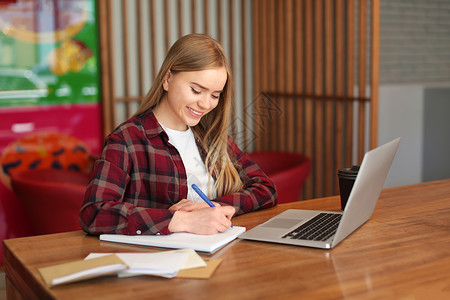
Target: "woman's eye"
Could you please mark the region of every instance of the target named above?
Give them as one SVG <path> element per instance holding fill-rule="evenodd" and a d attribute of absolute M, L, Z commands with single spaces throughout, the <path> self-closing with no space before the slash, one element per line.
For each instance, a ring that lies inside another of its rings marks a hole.
<path fill-rule="evenodd" d="M 218 95 L 216 95 L 212 94 L 212 96 L 211 94 L 212 98 L 216 99 L 216 100 L 220 98 L 220 94 Z"/>
<path fill-rule="evenodd" d="M 191 87 L 192 92 L 195 94 L 200 94 L 201 92 Z"/>

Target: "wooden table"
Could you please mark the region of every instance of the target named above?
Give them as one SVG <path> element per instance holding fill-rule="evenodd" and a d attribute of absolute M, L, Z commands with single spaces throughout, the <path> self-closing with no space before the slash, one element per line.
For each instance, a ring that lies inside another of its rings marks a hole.
<path fill-rule="evenodd" d="M 146 299 L 312 299 L 450 299 L 450 179 L 414 185 L 387 189 L 383 191 L 371 220 L 332 250 L 324 250 L 240 240 L 236 240 L 214 254 L 206 257 L 219 257 L 224 260 L 210 279 L 168 279 L 146 276 L 131 278 L 106 277 L 52 288 L 46 288 L 37 268 L 82 259 L 92 252 L 131 252 L 160 251 L 152 248 L 100 242 L 97 237 L 87 235 L 80 231 L 7 240 L 4 242 L 5 270 L 7 277 L 7 294 L 9 298 L 44 299 L 48 298 L 69 299 Z M 241 216 L 234 219 L 233 224 L 250 228 L 289 208 L 338 210 L 339 206 L 338 196 L 280 205 L 270 209 Z"/>

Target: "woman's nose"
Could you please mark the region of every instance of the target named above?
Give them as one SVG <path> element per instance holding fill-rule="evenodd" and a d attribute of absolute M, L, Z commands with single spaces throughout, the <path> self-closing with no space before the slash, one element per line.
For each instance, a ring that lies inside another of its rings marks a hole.
<path fill-rule="evenodd" d="M 209 95 L 204 95 L 198 102 L 198 106 L 203 109 L 205 110 L 209 110 L 212 106 L 212 101 Z"/>

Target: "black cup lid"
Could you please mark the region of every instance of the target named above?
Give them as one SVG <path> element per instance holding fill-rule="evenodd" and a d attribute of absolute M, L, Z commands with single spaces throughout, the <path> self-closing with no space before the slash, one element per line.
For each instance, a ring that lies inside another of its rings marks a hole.
<path fill-rule="evenodd" d="M 338 171 L 338 175 L 355 176 L 358 174 L 360 167 L 359 165 L 354 165 L 350 168 L 346 168 L 340 169 Z"/>

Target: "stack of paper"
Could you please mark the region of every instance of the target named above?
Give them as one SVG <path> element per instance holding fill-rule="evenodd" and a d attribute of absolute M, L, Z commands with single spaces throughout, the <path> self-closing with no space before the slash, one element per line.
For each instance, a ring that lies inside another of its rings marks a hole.
<path fill-rule="evenodd" d="M 213 259 L 206 262 L 192 249 L 177 250 L 151 253 L 92 253 L 83 260 L 63 264 L 39 269 L 46 283 L 50 286 L 73 282 L 106 275 L 116 274 L 120 277 L 124 277 L 142 275 L 150 275 L 171 278 L 177 276 L 181 278 L 209 278 L 220 263 L 221 259 Z"/>
<path fill-rule="evenodd" d="M 205 261 L 192 249 L 183 249 L 185 250 L 168 251 L 153 253 L 115 253 L 119 258 L 127 264 L 129 268 L 118 273 L 120 277 L 135 275 L 149 275 L 160 276 L 170 278 L 175 277 L 180 270 L 202 267 L 206 267 Z M 91 259 L 105 256 L 111 253 L 92 253 L 85 259 Z"/>

